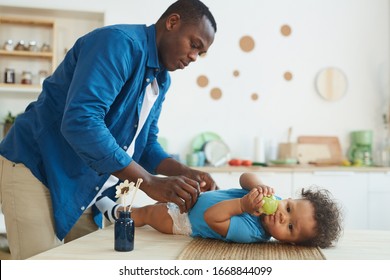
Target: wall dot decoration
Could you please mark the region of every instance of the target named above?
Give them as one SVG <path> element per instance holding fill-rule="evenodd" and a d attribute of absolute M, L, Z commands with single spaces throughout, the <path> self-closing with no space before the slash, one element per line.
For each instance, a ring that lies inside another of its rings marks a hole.
<path fill-rule="evenodd" d="M 242 52 L 252 52 L 255 47 L 255 41 L 253 37 L 249 35 L 242 35 L 239 40 L 239 46 Z M 214 100 L 220 100 L 222 97 L 222 90 L 218 87 L 213 87 L 210 91 L 210 98 Z M 199 75 L 197 78 L 197 85 L 202 88 L 205 88 L 209 86 L 209 78 L 205 75 Z M 280 26 L 280 31 L 283 36 L 290 36 L 292 32 L 291 27 L 287 24 L 283 24 L 285 25 Z M 293 78 L 293 74 L 289 71 L 283 72 L 283 78 L 287 81 L 291 81 Z M 249 97 L 251 100 L 255 102 L 260 99 L 260 95 L 256 92 L 252 92 Z M 238 69 L 233 69 L 232 74 L 235 78 L 242 76 Z"/>
<path fill-rule="evenodd" d="M 253 101 L 257 101 L 259 99 L 259 95 L 257 93 L 253 93 L 251 96 L 251 98 Z"/>
<path fill-rule="evenodd" d="M 245 52 L 249 52 L 253 50 L 255 45 L 255 43 L 254 39 L 250 36 L 242 36 L 239 43 L 240 44 L 240 48 Z"/>
<path fill-rule="evenodd" d="M 283 25 L 281 28 L 281 32 L 283 36 L 287 36 L 291 35 L 291 33 L 292 31 L 290 26 L 288 25 Z"/>
<path fill-rule="evenodd" d="M 208 85 L 209 81 L 207 77 L 208 76 L 202 75 L 197 78 L 197 83 L 199 87 L 206 87 Z"/>
<path fill-rule="evenodd" d="M 222 96 L 222 90 L 219 88 L 214 88 L 210 91 L 210 95 L 212 99 L 217 100 L 221 98 Z"/>
<path fill-rule="evenodd" d="M 292 80 L 293 76 L 291 72 L 285 72 L 284 75 L 284 79 L 288 81 Z"/>

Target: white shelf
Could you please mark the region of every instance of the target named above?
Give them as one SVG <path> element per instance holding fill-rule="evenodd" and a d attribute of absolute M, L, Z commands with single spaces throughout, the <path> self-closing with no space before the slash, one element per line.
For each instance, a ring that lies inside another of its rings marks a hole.
<path fill-rule="evenodd" d="M 7 93 L 32 93 L 36 94 L 40 93 L 42 88 L 41 87 L 40 85 L 27 85 L 19 84 L 21 85 L 12 84 L 8 84 L 0 83 L 0 94 Z"/>

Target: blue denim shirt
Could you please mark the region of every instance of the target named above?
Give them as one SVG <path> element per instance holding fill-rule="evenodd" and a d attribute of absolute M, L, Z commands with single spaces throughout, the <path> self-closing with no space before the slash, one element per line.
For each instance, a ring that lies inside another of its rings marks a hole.
<path fill-rule="evenodd" d="M 95 196 L 112 172 L 124 169 L 133 159 L 152 174 L 160 162 L 169 156 L 157 142 L 158 122 L 163 101 L 170 84 L 170 77 L 167 71 L 159 62 L 155 37 L 155 26 L 135 25 L 113 25 L 97 29 L 78 39 L 54 73 L 44 81 L 42 91 L 37 100 L 29 105 L 24 113 L 18 116 L 14 125 L 0 145 L 0 154 L 11 161 L 25 164 L 31 171 L 50 191 L 53 207 L 56 232 L 59 239 L 63 239 Z M 140 134 L 137 139 L 134 154 L 132 158 L 125 152 L 136 132 L 139 115 L 146 87 L 155 77 L 159 85 L 159 95 Z"/>

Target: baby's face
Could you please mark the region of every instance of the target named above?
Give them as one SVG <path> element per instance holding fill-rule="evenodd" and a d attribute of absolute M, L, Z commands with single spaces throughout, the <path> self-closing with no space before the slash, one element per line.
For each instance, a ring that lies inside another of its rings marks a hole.
<path fill-rule="evenodd" d="M 275 214 L 262 217 L 262 223 L 265 229 L 276 239 L 283 242 L 294 243 L 301 242 L 314 237 L 315 233 L 316 222 L 314 218 L 314 208 L 310 201 L 303 199 L 284 199 L 279 202 L 278 208 Z"/>

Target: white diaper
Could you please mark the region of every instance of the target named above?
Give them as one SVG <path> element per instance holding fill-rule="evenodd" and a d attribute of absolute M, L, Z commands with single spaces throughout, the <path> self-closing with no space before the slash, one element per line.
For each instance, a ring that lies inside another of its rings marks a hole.
<path fill-rule="evenodd" d="M 167 203 L 168 213 L 171 217 L 173 221 L 173 234 L 185 235 L 190 236 L 192 232 L 191 225 L 189 220 L 188 213 L 185 213 L 181 214 L 180 211 L 179 207 L 174 203 L 169 202 Z"/>

